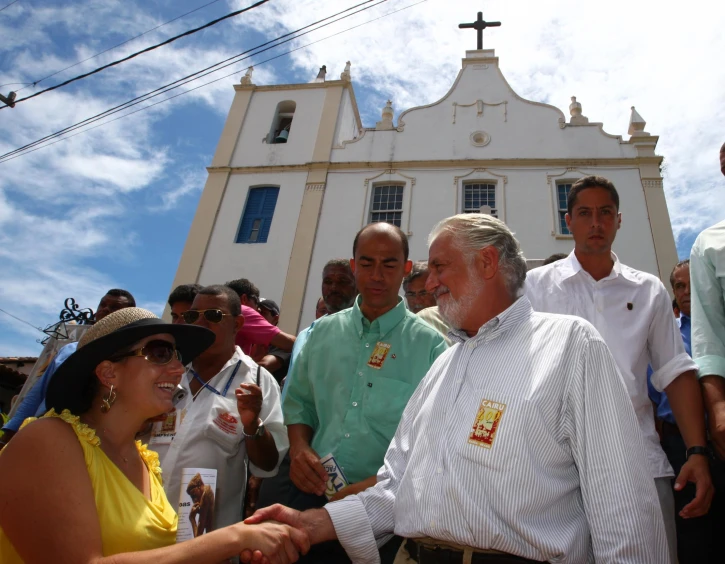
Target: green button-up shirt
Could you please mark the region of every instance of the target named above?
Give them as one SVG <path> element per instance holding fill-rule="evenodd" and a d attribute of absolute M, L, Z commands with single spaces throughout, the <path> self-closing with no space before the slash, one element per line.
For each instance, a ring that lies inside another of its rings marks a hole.
<path fill-rule="evenodd" d="M 699 367 L 699 376 L 715 375 L 725 377 L 725 220 L 703 231 L 697 238 L 692 248 L 690 260 L 691 292 L 691 320 L 692 332 L 691 343 L 693 356 Z"/>
<path fill-rule="evenodd" d="M 314 434 L 311 446 L 322 457 L 332 453 L 350 482 L 355 483 L 377 474 L 408 400 L 435 360 L 448 347 L 441 335 L 407 309 L 401 299 L 396 307 L 370 323 L 360 310 L 358 297 L 353 307 L 317 320 L 314 329 L 298 356 L 287 380 L 289 386 L 283 404 L 285 425 L 304 424 L 313 428 Z"/>

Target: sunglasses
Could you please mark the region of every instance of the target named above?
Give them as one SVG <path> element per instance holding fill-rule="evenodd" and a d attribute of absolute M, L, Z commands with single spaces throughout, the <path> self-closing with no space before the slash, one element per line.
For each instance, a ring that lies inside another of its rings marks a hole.
<path fill-rule="evenodd" d="M 115 362 L 128 357 L 142 357 L 150 363 L 158 365 L 166 365 L 175 359 L 182 363 L 181 353 L 176 349 L 174 344 L 163 340 L 154 340 L 149 342 L 142 348 L 117 355 L 110 359 Z"/>
<path fill-rule="evenodd" d="M 208 309 L 203 311 L 195 310 L 189 310 L 181 314 L 186 324 L 192 324 L 196 322 L 202 314 L 207 321 L 213 323 L 221 323 L 224 317 L 227 316 L 236 317 L 232 314 L 226 313 L 219 309 Z"/>

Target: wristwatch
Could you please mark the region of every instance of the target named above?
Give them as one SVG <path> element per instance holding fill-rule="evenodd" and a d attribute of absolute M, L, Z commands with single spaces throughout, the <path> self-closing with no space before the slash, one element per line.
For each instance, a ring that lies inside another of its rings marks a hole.
<path fill-rule="evenodd" d="M 710 448 L 705 446 L 694 446 L 686 449 L 686 460 L 690 460 L 689 459 L 691 455 L 702 455 L 709 459 L 712 458 L 712 452 Z"/>
<path fill-rule="evenodd" d="M 256 440 L 262 437 L 265 433 L 265 428 L 264 423 L 260 420 L 258 420 L 258 426 L 257 431 L 253 434 L 246 434 L 242 426 L 242 432 L 245 438 L 251 440 Z"/>

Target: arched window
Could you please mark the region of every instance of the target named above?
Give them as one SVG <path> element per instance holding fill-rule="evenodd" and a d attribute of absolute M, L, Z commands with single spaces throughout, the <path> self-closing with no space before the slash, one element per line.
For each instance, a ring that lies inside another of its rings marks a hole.
<path fill-rule="evenodd" d="M 296 108 L 296 102 L 289 100 L 278 103 L 268 138 L 268 143 L 272 144 L 283 143 L 287 143 L 289 137 Z"/>

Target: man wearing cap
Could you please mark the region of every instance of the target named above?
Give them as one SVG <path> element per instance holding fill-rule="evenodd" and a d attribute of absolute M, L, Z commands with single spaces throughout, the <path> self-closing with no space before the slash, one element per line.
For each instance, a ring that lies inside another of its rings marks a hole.
<path fill-rule="evenodd" d="M 4 432 L 0 442 L 0 449 L 8 443 L 16 433 L 25 419 L 34 416 L 38 417 L 46 413 L 46 405 L 45 398 L 49 384 L 54 374 L 66 359 L 77 350 L 77 343 L 73 342 L 62 347 L 50 363 L 40 379 L 36 382 L 18 407 L 14 416 L 1 428 Z M 109 314 L 121 309 L 136 306 L 135 299 L 128 291 L 120 289 L 111 289 L 104 295 L 99 304 L 93 321 L 99 321 Z"/>
<path fill-rule="evenodd" d="M 264 355 L 261 359 L 257 361 L 259 365 L 267 369 L 280 384 L 287 374 L 291 351 L 285 351 L 273 345 L 266 350 Z M 260 298 L 259 303 L 259 313 L 264 317 L 267 322 L 276 327 L 279 323 L 280 311 L 279 307 L 275 301 L 265 298 Z"/>
<path fill-rule="evenodd" d="M 235 345 L 235 336 L 246 320 L 240 313 L 240 302 L 236 293 L 226 286 L 210 286 L 199 290 L 190 310 L 183 314 L 185 321 L 210 329 L 215 335 L 215 342 L 188 367 L 180 383 L 187 394 L 165 421 L 155 423 L 149 444 L 160 456 L 166 494 L 173 504 L 179 502 L 182 486 L 181 475 L 185 468 L 216 469 L 216 500 L 214 525 L 216 529 L 241 521 L 247 470 L 247 456 L 252 474 L 259 477 L 276 475 L 278 463 L 285 454 L 288 444 L 279 401 L 279 388 L 270 373 L 259 367 Z"/>
<path fill-rule="evenodd" d="M 285 351 L 291 351 L 295 341 L 295 337 L 281 331 L 277 326 L 272 324 L 259 313 L 259 291 L 255 285 L 245 278 L 229 281 L 225 285 L 233 289 L 239 296 L 241 303 L 241 310 L 245 320 L 244 324 L 237 335 L 236 344 L 240 346 L 243 352 L 248 355 L 252 355 L 256 346 L 268 347 L 273 346 Z"/>
<path fill-rule="evenodd" d="M 323 506 L 327 501 L 326 493 L 337 499 L 360 492 L 376 483 L 376 475 L 406 403 L 433 362 L 447 347 L 441 335 L 409 311 L 398 294 L 403 278 L 411 269 L 407 237 L 398 227 L 385 223 L 373 223 L 360 230 L 353 243 L 353 258 L 350 262 L 359 294 L 353 307 L 317 320 L 290 373 L 283 409 L 290 440 L 290 477 L 292 484 L 289 504 L 298 509 Z M 331 454 L 350 485 L 336 491 L 326 492 L 328 475 L 320 460 Z M 346 557 L 340 546 L 334 544 L 314 549 L 306 558 L 313 562 L 346 562 Z"/>

